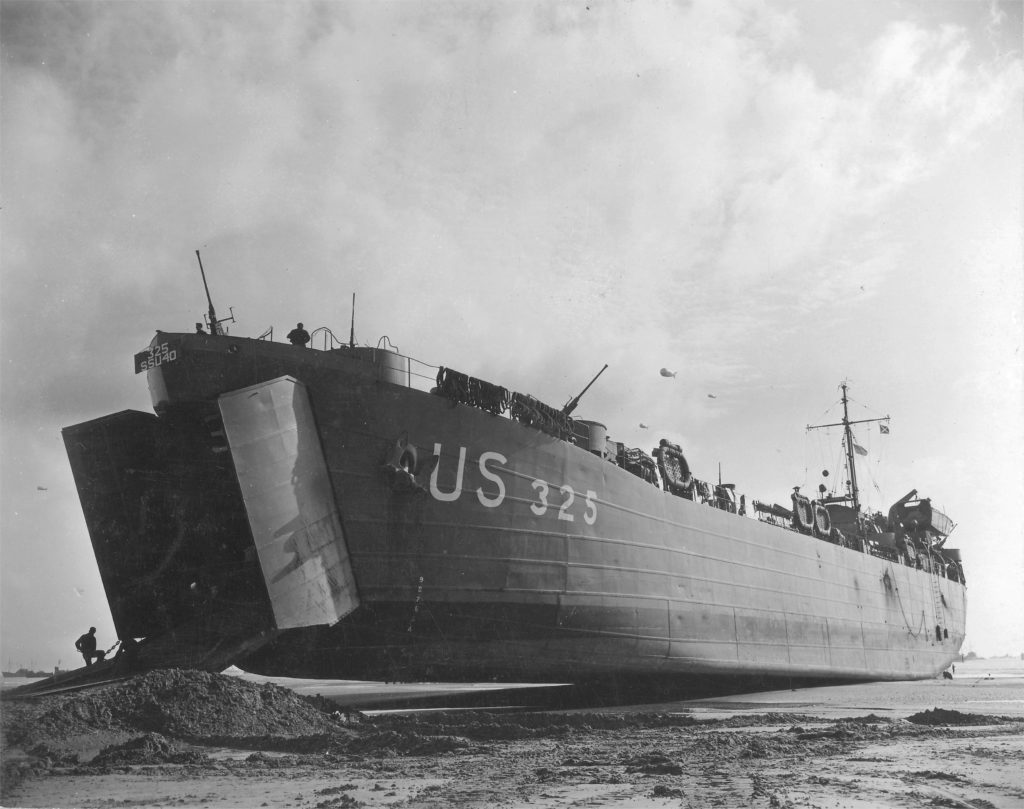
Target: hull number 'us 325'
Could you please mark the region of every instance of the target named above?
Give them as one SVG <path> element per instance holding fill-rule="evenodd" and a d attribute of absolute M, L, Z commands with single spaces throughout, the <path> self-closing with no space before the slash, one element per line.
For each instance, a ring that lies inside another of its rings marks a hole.
<path fill-rule="evenodd" d="M 597 493 L 588 489 L 585 494 L 578 493 L 569 485 L 553 485 L 538 477 L 531 482 L 532 498 L 529 508 L 538 517 L 551 512 L 561 521 L 574 522 L 579 515 L 587 525 L 594 525 L 597 518 Z M 498 452 L 485 452 L 480 455 L 478 463 L 479 474 L 483 481 L 475 490 L 476 497 L 483 507 L 494 508 L 502 506 L 506 499 L 506 484 L 497 471 L 507 464 L 507 458 Z M 438 482 L 439 473 L 442 463 L 435 464 L 430 479 L 430 494 L 440 502 L 454 502 L 462 496 L 467 451 L 467 447 L 460 447 L 454 485 L 451 491 L 442 491 Z M 441 459 L 442 444 L 434 443 L 434 455 Z"/>
<path fill-rule="evenodd" d="M 140 373 L 177 360 L 178 351 L 170 343 L 165 342 L 150 347 L 134 356 L 135 374 Z"/>

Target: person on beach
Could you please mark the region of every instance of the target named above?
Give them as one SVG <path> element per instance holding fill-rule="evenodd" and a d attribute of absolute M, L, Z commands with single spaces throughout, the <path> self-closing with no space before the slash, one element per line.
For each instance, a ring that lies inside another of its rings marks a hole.
<path fill-rule="evenodd" d="M 96 648 L 97 644 L 95 635 L 96 631 L 96 627 L 90 627 L 89 631 L 78 638 L 75 644 L 76 649 L 81 653 L 85 661 L 86 667 L 91 666 L 93 660 L 102 661 L 105 656 L 105 652 L 97 652 Z"/>
<path fill-rule="evenodd" d="M 115 671 L 124 672 L 131 672 L 136 670 L 138 666 L 139 646 L 138 642 L 130 636 L 120 640 L 120 647 L 114 657 Z"/>

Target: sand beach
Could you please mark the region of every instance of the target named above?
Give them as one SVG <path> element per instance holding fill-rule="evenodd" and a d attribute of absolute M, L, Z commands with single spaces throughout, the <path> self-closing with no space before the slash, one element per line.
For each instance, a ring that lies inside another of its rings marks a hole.
<path fill-rule="evenodd" d="M 551 710 L 355 710 L 343 708 L 346 689 L 365 705 L 368 684 L 289 681 L 183 672 L 156 672 L 92 692 L 3 702 L 4 807 L 388 807 L 839 807 L 1024 807 L 1024 663 L 1003 659 L 960 662 L 953 679 L 833 686 L 658 703 Z"/>

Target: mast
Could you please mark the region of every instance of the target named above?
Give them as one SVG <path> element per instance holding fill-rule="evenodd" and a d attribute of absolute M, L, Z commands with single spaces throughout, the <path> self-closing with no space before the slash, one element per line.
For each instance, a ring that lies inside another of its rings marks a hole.
<path fill-rule="evenodd" d="M 858 510 L 860 506 L 857 482 L 853 437 L 848 414 L 847 384 L 845 380 L 841 384 L 842 394 L 843 416 L 842 424 L 844 428 L 847 463 L 853 507 Z"/>
<path fill-rule="evenodd" d="M 855 424 L 886 421 L 890 419 L 888 415 L 884 417 L 850 421 L 848 411 L 848 386 L 845 380 L 841 384 L 843 412 L 842 422 L 818 425 L 808 425 L 807 430 L 838 426 L 843 426 L 847 469 L 848 473 L 848 494 L 844 497 L 830 498 L 830 501 L 843 500 L 849 500 L 855 509 L 860 510 L 859 493 L 856 476 L 855 453 L 855 445 L 851 425 Z"/>

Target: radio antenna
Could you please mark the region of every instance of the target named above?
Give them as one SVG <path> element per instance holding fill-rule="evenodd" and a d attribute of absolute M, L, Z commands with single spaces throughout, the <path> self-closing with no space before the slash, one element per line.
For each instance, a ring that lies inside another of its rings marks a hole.
<path fill-rule="evenodd" d="M 355 294 L 353 291 L 352 298 L 351 327 L 350 328 L 350 348 L 354 348 L 354 323 L 355 301 Z"/>

